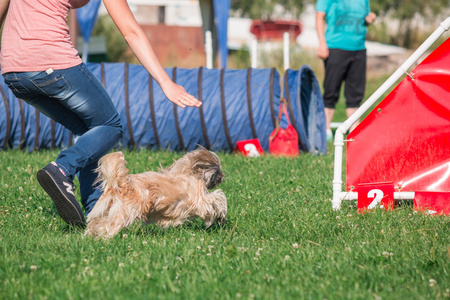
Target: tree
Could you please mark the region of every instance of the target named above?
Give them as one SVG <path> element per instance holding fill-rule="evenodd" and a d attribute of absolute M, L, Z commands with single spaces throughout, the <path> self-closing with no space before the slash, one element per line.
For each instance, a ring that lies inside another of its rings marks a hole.
<path fill-rule="evenodd" d="M 438 15 L 445 15 L 444 11 L 448 11 L 450 4 L 450 0 L 435 0 L 431 1 L 417 0 L 400 0 L 396 1 L 386 0 L 379 0 L 375 1 L 371 1 L 371 9 L 378 15 L 380 20 L 378 23 L 392 22 L 392 20 L 398 21 L 397 32 L 386 32 L 386 34 L 390 35 L 391 43 L 408 48 L 416 47 L 419 39 L 420 41 L 421 24 L 433 22 Z M 385 28 L 389 28 L 389 26 L 385 26 Z"/>
<path fill-rule="evenodd" d="M 106 40 L 107 55 L 107 59 L 109 62 L 124 61 L 131 63 L 138 63 L 138 62 L 125 40 L 113 22 L 109 15 L 104 15 L 99 17 L 97 22 L 92 32 L 92 36 L 104 36 Z"/>
<path fill-rule="evenodd" d="M 423 39 L 424 35 L 429 33 L 427 28 L 424 29 L 423 25 L 431 25 L 435 22 L 437 18 L 443 18 L 448 15 L 450 7 L 450 0 L 371 0 L 371 10 L 375 12 L 378 16 L 375 26 L 371 26 L 369 30 L 369 38 L 383 42 L 397 45 L 409 48 L 417 47 Z M 317 0 L 231 0 L 231 7 L 235 15 L 257 19 L 283 18 L 283 14 L 290 14 L 291 17 L 298 18 L 302 12 L 304 7 L 309 4 L 315 4 Z M 281 14 L 276 8 L 282 8 Z"/>
<path fill-rule="evenodd" d="M 296 19 L 299 17 L 302 11 L 304 6 L 311 1 L 309 0 L 231 0 L 231 9 L 239 15 L 246 17 L 249 17 L 253 19 L 270 19 L 276 16 L 276 6 L 281 7 L 284 11 L 284 13 L 293 15 Z"/>

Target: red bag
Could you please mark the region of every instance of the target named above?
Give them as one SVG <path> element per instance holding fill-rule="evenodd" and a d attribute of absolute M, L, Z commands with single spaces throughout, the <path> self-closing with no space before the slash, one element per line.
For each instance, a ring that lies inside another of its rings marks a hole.
<path fill-rule="evenodd" d="M 280 109 L 277 122 L 276 123 L 276 127 L 270 135 L 269 140 L 269 151 L 272 155 L 287 156 L 298 156 L 299 152 L 298 134 L 294 128 L 291 124 L 286 108 L 286 101 L 283 99 L 280 104 Z M 284 129 L 279 126 L 282 115 L 283 112 L 286 117 L 288 122 L 288 126 Z"/>

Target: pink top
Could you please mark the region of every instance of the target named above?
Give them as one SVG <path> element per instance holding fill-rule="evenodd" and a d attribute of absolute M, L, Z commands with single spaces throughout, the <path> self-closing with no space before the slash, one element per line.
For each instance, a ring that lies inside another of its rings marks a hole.
<path fill-rule="evenodd" d="M 56 69 L 66 69 L 77 65 L 82 62 L 77 51 L 72 44 L 66 19 L 70 8 L 69 0 L 11 0 L 6 18 L 2 35 L 0 61 L 1 73 L 16 72 L 44 71 L 50 68 Z"/>

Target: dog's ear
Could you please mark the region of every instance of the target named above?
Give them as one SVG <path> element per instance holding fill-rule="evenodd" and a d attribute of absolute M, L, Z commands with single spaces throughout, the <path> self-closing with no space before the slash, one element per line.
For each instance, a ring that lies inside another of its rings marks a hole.
<path fill-rule="evenodd" d="M 223 180 L 224 174 L 218 166 L 217 168 L 213 168 L 205 170 L 203 174 L 203 180 L 205 181 L 207 189 L 213 189 L 220 184 Z"/>
<path fill-rule="evenodd" d="M 219 168 L 220 170 L 220 160 L 216 154 L 210 151 L 205 148 L 201 148 L 190 153 L 190 160 L 192 165 L 192 169 L 193 169 L 195 173 L 203 173 L 206 169 Z"/>
<path fill-rule="evenodd" d="M 220 159 L 215 153 L 210 151 L 203 147 L 198 150 L 198 154 L 196 155 L 197 161 L 194 165 L 194 169 L 196 173 L 200 175 L 205 182 L 207 189 L 212 189 L 219 185 L 223 180 L 224 175 L 221 169 Z"/>

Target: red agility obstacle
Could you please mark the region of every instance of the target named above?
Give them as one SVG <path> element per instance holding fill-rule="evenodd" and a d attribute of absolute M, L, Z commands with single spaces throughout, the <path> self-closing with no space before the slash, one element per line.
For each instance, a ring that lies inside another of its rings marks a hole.
<path fill-rule="evenodd" d="M 338 209 L 342 200 L 358 200 L 358 209 L 377 207 L 385 197 L 392 197 L 398 200 L 403 199 L 414 200 L 415 209 L 448 214 L 450 206 L 450 39 L 443 43 L 412 71 L 408 73 L 407 70 L 450 25 L 450 17 L 439 28 L 388 81 L 394 82 L 406 73 L 405 77 L 395 89 L 377 106 L 369 114 L 347 137 L 347 161 L 346 192 L 342 192 L 342 183 L 337 172 L 343 172 L 339 165 L 339 157 L 335 157 L 335 177 L 333 183 L 333 208 Z M 358 118 L 390 87 L 385 83 L 363 106 L 338 129 L 335 140 L 336 156 L 342 156 L 343 135 Z M 386 182 L 393 185 L 394 192 L 383 193 L 379 186 L 386 186 Z M 370 207 L 362 205 L 360 198 L 364 200 Z"/>

